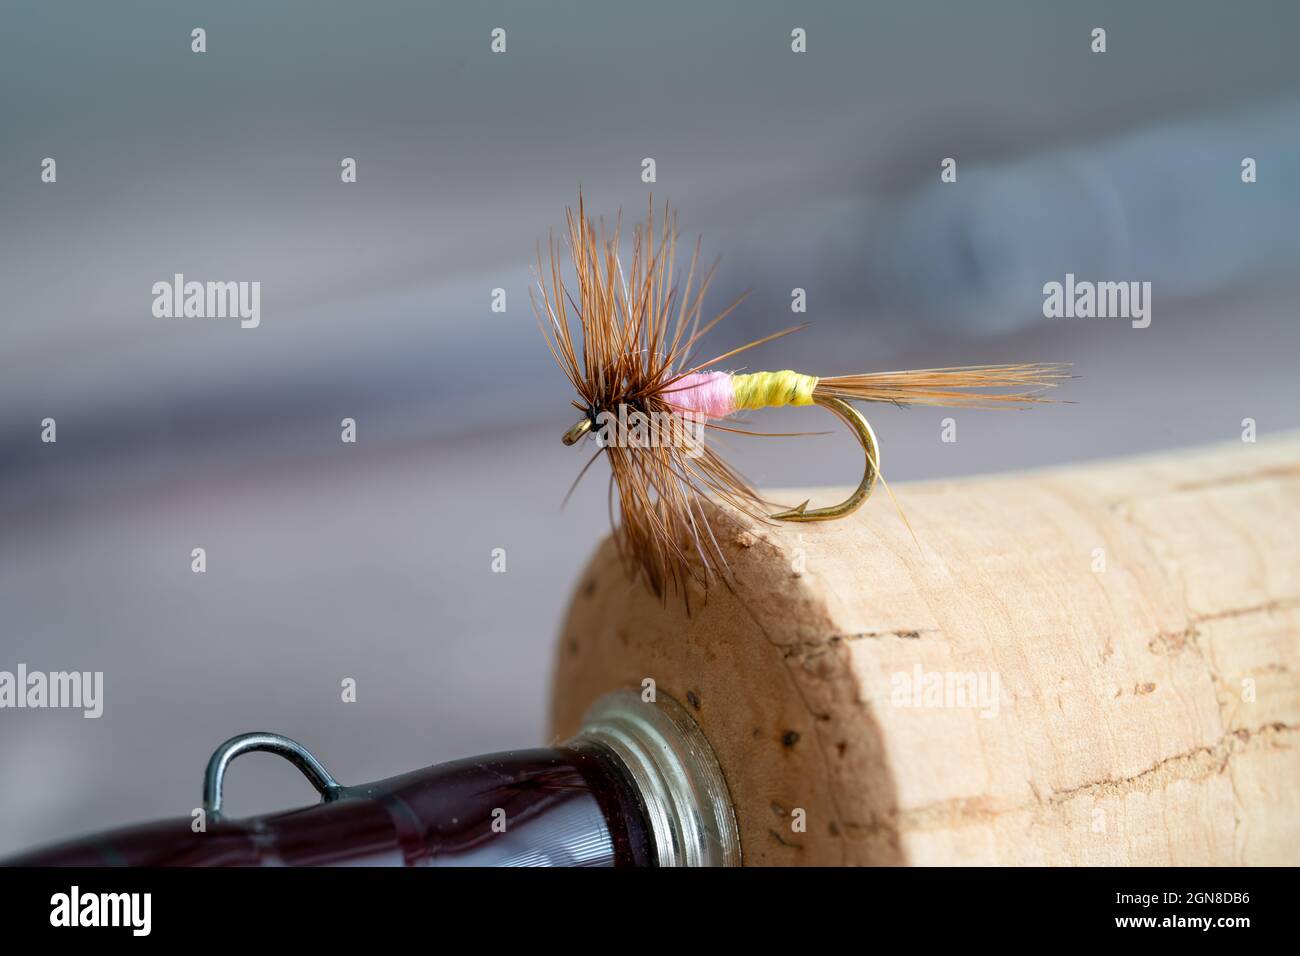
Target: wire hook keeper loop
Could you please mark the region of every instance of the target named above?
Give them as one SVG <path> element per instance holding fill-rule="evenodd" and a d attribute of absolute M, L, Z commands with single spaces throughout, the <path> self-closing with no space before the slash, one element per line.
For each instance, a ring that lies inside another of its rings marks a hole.
<path fill-rule="evenodd" d="M 870 425 L 862 414 L 849 403 L 836 397 L 813 393 L 812 402 L 828 409 L 844 421 L 855 435 L 864 450 L 866 461 L 862 480 L 850 496 L 838 504 L 807 511 L 808 500 L 793 508 L 771 515 L 771 519 L 805 522 L 831 520 L 845 516 L 857 510 L 872 492 L 879 473 L 879 459 L 878 444 Z"/>
<path fill-rule="evenodd" d="M 211 817 L 220 817 L 222 808 L 224 779 L 229 765 L 237 757 L 248 752 L 268 752 L 283 757 L 300 770 L 321 796 L 323 803 L 331 802 L 341 795 L 343 788 L 305 747 L 290 738 L 274 733 L 256 732 L 238 735 L 227 740 L 218 747 L 209 760 L 205 773 L 203 800 L 205 811 Z"/>

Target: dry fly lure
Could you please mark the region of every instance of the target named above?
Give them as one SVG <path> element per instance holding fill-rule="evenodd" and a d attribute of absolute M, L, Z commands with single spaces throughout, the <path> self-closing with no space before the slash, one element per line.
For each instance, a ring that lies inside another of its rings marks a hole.
<path fill-rule="evenodd" d="M 880 472 L 877 442 L 869 424 L 850 401 L 980 408 L 1011 407 L 1048 401 L 1040 392 L 1068 376 L 1068 365 L 1035 363 L 960 367 L 822 377 L 787 371 L 735 374 L 714 369 L 735 355 L 803 328 L 797 325 L 699 361 L 693 354 L 697 343 L 738 305 L 740 300 L 703 322 L 703 300 L 717 265 L 700 273 L 698 240 L 681 285 L 675 276 L 676 223 L 666 204 L 657 227 L 652 200 L 646 222 L 634 228 L 630 266 L 620 261 L 618 221 L 610 235 L 587 218 L 580 193 L 577 212 L 567 210 L 568 246 L 550 237 L 547 264 L 538 252 L 538 279 L 533 304 L 549 348 L 579 397 L 572 404 L 584 415 L 562 439 L 569 446 L 592 434 L 599 447 L 574 481 L 574 489 L 598 456 L 605 455 L 611 468 L 610 509 L 619 551 L 630 572 L 640 575 L 660 598 L 694 580 L 704 589 L 726 572 L 726 561 L 709 524 L 706 501 L 721 502 L 757 520 L 820 521 L 849 515 L 868 497 Z M 770 515 L 769 504 L 707 442 L 707 429 L 740 434 L 763 434 L 721 424 L 741 410 L 819 404 L 843 419 L 861 443 L 867 459 L 863 479 L 851 497 L 837 505 L 809 510 L 808 502 Z M 571 258 L 576 287 L 562 278 L 566 260 Z M 621 519 L 614 522 L 613 503 L 616 488 Z"/>

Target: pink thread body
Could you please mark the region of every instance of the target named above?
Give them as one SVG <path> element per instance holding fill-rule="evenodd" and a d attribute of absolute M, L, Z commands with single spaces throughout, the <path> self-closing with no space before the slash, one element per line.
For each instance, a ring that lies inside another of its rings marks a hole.
<path fill-rule="evenodd" d="M 699 372 L 686 375 L 668 387 L 662 394 L 664 399 L 684 412 L 692 412 L 716 419 L 728 417 L 735 412 L 733 384 L 730 372 Z"/>

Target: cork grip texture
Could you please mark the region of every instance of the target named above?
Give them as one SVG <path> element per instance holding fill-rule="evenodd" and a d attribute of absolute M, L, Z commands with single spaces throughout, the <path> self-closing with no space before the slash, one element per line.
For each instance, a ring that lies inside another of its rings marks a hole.
<path fill-rule="evenodd" d="M 628 582 L 608 540 L 581 576 L 557 649 L 551 728 L 560 737 L 574 732 L 587 705 L 610 688 L 641 686 L 645 677 L 689 707 L 712 743 L 731 788 L 747 865 L 931 864 L 1298 864 L 1300 856 L 1300 437 L 1281 440 L 994 478 L 904 486 L 896 491 L 920 542 L 920 551 L 884 497 L 844 520 L 815 525 L 755 524 L 720 515 L 714 520 L 739 583 L 734 591 L 718 588 L 689 615 Z M 899 674 L 997 677 L 996 707 L 898 694 Z M 776 494 L 776 501 L 835 498 L 835 490 Z"/>

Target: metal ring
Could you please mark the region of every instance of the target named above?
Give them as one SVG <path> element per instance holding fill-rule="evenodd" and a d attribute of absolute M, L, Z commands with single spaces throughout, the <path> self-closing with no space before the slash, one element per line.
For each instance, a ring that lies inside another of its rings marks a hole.
<path fill-rule="evenodd" d="M 234 736 L 220 745 L 209 760 L 205 774 L 203 800 L 206 813 L 213 817 L 220 816 L 223 799 L 223 783 L 228 766 L 240 754 L 259 751 L 274 753 L 289 761 L 300 770 L 321 796 L 323 802 L 329 802 L 338 798 L 343 788 L 305 747 L 290 738 L 274 733 L 256 732 Z"/>
<path fill-rule="evenodd" d="M 606 747 L 624 764 L 642 798 L 660 866 L 737 866 L 742 862 L 739 835 L 728 789 L 718 762 L 701 729 L 681 705 L 660 691 L 655 704 L 646 703 L 635 691 L 619 691 L 604 696 L 592 706 L 575 741 L 595 742 Z"/>

